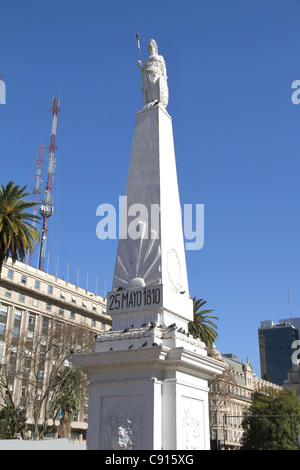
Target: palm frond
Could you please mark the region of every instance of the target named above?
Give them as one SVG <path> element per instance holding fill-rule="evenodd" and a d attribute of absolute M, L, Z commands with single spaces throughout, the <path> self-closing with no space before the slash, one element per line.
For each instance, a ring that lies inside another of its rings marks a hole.
<path fill-rule="evenodd" d="M 30 194 L 26 191 L 26 186 L 21 188 L 10 181 L 5 187 L 2 182 L 0 189 L 0 275 L 3 262 L 11 255 L 13 262 L 20 258 L 22 262 L 25 258 L 27 252 L 32 253 L 39 242 L 40 236 L 39 230 L 33 224 L 33 222 L 38 222 L 41 218 L 38 216 L 28 213 L 27 210 L 37 204 L 33 201 L 27 201 L 23 199 Z"/>
<path fill-rule="evenodd" d="M 205 308 L 206 309 L 201 309 L 207 302 L 202 299 L 198 299 L 197 300 L 195 296 L 193 299 L 194 317 L 193 321 L 189 323 L 188 328 L 190 333 L 199 337 L 209 348 L 213 345 L 218 336 L 217 330 L 217 326 L 213 320 L 219 320 L 217 316 L 211 315 L 209 314 L 215 311 L 214 310 Z"/>

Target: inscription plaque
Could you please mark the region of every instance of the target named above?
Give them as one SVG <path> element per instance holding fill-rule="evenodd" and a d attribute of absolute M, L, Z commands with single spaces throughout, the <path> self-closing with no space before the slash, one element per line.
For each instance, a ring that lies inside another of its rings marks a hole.
<path fill-rule="evenodd" d="M 118 291 L 108 293 L 107 302 L 108 314 L 133 311 L 139 310 L 143 310 L 162 306 L 162 286 L 160 285 L 158 286 L 152 286 L 136 289 L 129 289 Z"/>

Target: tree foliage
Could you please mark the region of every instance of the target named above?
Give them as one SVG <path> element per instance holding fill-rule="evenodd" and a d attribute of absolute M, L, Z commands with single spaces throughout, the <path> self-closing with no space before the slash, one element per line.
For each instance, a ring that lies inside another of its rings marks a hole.
<path fill-rule="evenodd" d="M 282 391 L 268 390 L 268 394 L 261 393 L 257 393 L 250 406 L 245 413 L 242 425 L 244 430 L 243 443 L 243 449 L 262 450 L 292 450 L 298 448 L 297 439 L 299 433 L 300 415 L 300 401 L 295 391 L 292 389 Z"/>
<path fill-rule="evenodd" d="M 79 325 L 70 325 L 54 319 L 50 320 L 39 331 L 35 331 L 33 336 L 23 333 L 14 338 L 13 331 L 6 330 L 5 352 L 0 365 L 0 400 L 2 404 L 6 418 L 11 413 L 11 420 L 16 420 L 18 416 L 15 411 L 20 408 L 26 410 L 26 416 L 34 425 L 34 435 L 36 439 L 45 437 L 48 432 L 58 431 L 61 437 L 67 437 L 66 434 L 70 429 L 73 411 L 78 411 L 79 405 L 84 396 L 84 391 L 87 384 L 87 377 L 80 371 L 76 371 L 72 368 L 70 360 L 74 352 L 78 353 L 90 351 L 93 343 L 93 338 L 88 329 Z M 22 419 L 19 424 L 22 425 Z"/>
<path fill-rule="evenodd" d="M 24 439 L 24 433 L 26 426 L 26 414 L 24 410 L 11 404 L 11 405 L 5 407 L 0 410 L 0 439 L 14 439 L 18 434 Z"/>
<path fill-rule="evenodd" d="M 36 204 L 32 201 L 25 201 L 24 198 L 30 194 L 26 192 L 26 186 L 21 188 L 10 181 L 5 188 L 2 183 L 0 190 L 0 277 L 3 263 L 10 255 L 14 263 L 17 259 L 24 260 L 27 252 L 32 253 L 39 242 L 40 236 L 39 230 L 31 223 L 41 218 L 27 212 L 28 209 Z"/>
<path fill-rule="evenodd" d="M 59 373 L 57 378 L 58 384 L 58 392 L 56 397 L 56 401 L 54 405 L 54 409 L 58 410 L 58 417 L 60 421 L 60 424 L 58 432 L 60 438 L 66 438 L 70 436 L 71 430 L 71 423 L 73 415 L 73 412 L 78 412 L 80 407 L 80 401 L 83 397 L 83 391 L 82 372 L 74 369 L 64 369 Z"/>
<path fill-rule="evenodd" d="M 212 347 L 214 343 L 218 336 L 216 329 L 217 329 L 217 325 L 211 320 L 218 320 L 218 317 L 209 314 L 215 310 L 209 309 L 201 309 L 207 302 L 202 299 L 197 300 L 195 296 L 193 299 L 193 311 L 194 319 L 188 324 L 189 333 L 194 335 L 200 338 L 208 347 Z"/>

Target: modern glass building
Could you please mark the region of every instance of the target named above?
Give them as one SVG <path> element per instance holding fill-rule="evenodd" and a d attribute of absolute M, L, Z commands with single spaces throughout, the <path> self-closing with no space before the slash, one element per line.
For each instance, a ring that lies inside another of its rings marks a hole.
<path fill-rule="evenodd" d="M 260 357 L 261 373 L 261 378 L 263 379 L 281 386 L 288 377 L 288 371 L 292 369 L 292 355 L 294 351 L 292 345 L 294 341 L 299 339 L 298 328 L 292 324 L 292 320 L 287 321 L 283 320 L 277 324 L 272 321 L 265 321 L 261 322 L 261 327 L 258 331 Z"/>

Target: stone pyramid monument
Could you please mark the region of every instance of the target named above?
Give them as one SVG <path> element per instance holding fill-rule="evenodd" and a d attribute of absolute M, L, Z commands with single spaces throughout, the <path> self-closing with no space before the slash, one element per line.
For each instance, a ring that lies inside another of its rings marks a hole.
<path fill-rule="evenodd" d="M 225 369 L 223 363 L 207 356 L 206 344 L 188 334 L 188 324 L 193 318 L 193 304 L 189 294 L 173 138 L 172 120 L 167 111 L 168 93 L 166 66 L 154 40 L 150 40 L 148 48 L 149 56 L 143 65 L 139 58 L 138 65 L 141 71 L 144 108 L 137 112 L 127 183 L 112 289 L 107 298 L 107 312 L 112 318 L 112 330 L 97 337 L 93 353 L 74 356 L 74 365 L 86 371 L 90 379 L 89 415 L 87 443 L 88 449 L 115 450 L 176 450 L 209 449 L 208 380 Z"/>

